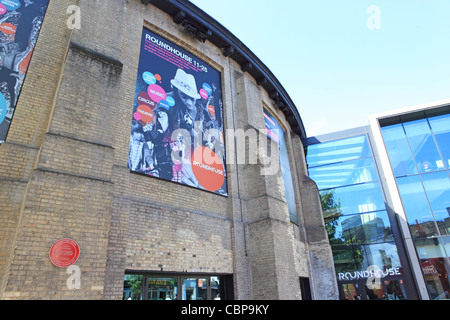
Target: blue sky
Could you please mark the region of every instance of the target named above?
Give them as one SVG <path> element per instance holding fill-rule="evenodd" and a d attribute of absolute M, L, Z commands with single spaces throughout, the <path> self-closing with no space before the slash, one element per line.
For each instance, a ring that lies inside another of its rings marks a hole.
<path fill-rule="evenodd" d="M 196 5 L 223 25 L 252 50 L 273 73 L 287 91 L 297 107 L 303 120 L 308 137 L 366 125 L 371 114 L 450 98 L 450 0 L 280 0 L 276 1 L 262 0 L 190 0 Z M 372 6 L 378 11 L 380 16 L 368 8 Z"/>

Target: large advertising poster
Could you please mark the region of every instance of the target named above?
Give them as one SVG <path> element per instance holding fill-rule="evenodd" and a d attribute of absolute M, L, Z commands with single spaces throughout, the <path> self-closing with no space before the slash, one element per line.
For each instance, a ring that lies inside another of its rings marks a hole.
<path fill-rule="evenodd" d="M 22 88 L 23 83 L 34 48 L 39 34 L 46 10 L 48 6 L 49 0 L 0 0 L 0 144 L 5 141 L 16 106 L 17 100 Z"/>
<path fill-rule="evenodd" d="M 288 205 L 289 213 L 291 221 L 298 224 L 296 204 L 291 170 L 290 167 L 288 151 L 286 141 L 284 134 L 284 131 L 280 125 L 275 118 L 271 115 L 269 111 L 264 108 L 263 110 L 265 123 L 266 135 L 271 139 L 277 143 L 279 147 L 280 165 L 284 186 L 285 192 L 285 198 Z"/>
<path fill-rule="evenodd" d="M 223 117 L 222 110 L 221 74 L 203 61 L 169 41 L 144 28 L 142 38 L 130 139 L 128 167 L 131 171 L 190 186 L 227 196 Z"/>

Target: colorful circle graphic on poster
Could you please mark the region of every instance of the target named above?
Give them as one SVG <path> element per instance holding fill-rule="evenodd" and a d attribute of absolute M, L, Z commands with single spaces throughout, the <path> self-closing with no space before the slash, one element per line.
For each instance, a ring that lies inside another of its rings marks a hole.
<path fill-rule="evenodd" d="M 1 4 L 5 6 L 7 10 L 13 11 L 18 9 L 22 6 L 21 5 L 20 1 L 16 0 L 0 0 L 0 4 Z"/>
<path fill-rule="evenodd" d="M 209 96 L 210 95 L 212 94 L 212 89 L 210 85 L 206 83 L 205 82 L 202 86 L 203 90 L 205 90 Z"/>
<path fill-rule="evenodd" d="M 155 84 L 153 84 L 148 87 L 148 93 L 151 99 L 157 103 L 159 103 L 161 100 L 165 100 L 166 98 L 166 93 L 164 89 L 160 86 Z"/>
<path fill-rule="evenodd" d="M 135 112 L 133 115 L 133 117 L 136 121 L 140 121 L 142 118 L 140 113 L 139 112 Z"/>
<path fill-rule="evenodd" d="M 0 15 L 2 15 L 6 13 L 7 11 L 6 7 L 2 4 L 0 4 Z"/>
<path fill-rule="evenodd" d="M 16 28 L 13 24 L 7 23 L 2 23 L 0 26 L 0 31 L 4 33 L 4 34 L 11 35 L 16 33 Z"/>
<path fill-rule="evenodd" d="M 63 268 L 71 265 L 75 263 L 78 259 L 80 254 L 80 250 L 79 245 L 75 241 L 71 239 L 65 238 L 66 239 L 61 239 L 55 242 L 52 246 L 50 250 L 49 255 L 51 261 L 55 266 Z"/>
<path fill-rule="evenodd" d="M 153 110 L 149 107 L 145 105 L 140 105 L 137 109 L 137 113 L 139 113 L 141 118 L 140 120 L 141 120 L 147 123 L 151 123 L 153 120 Z"/>
<path fill-rule="evenodd" d="M 166 100 L 171 107 L 175 105 L 175 101 L 174 98 L 173 98 L 169 96 L 169 97 L 166 98 Z"/>
<path fill-rule="evenodd" d="M 224 171 L 224 167 L 219 157 L 210 149 L 206 147 L 198 147 L 194 152 L 191 160 L 192 164 L 192 169 L 195 177 L 199 183 L 202 187 L 209 191 L 215 192 L 221 188 L 224 182 L 225 178 Z"/>
<path fill-rule="evenodd" d="M 146 83 L 150 85 L 155 84 L 157 79 L 154 77 L 156 76 L 149 72 L 144 72 L 143 75 L 143 79 Z"/>
<path fill-rule="evenodd" d="M 139 105 L 146 105 L 150 107 L 152 109 L 154 109 L 156 105 L 155 101 L 152 100 L 147 92 L 142 92 L 138 94 L 137 99 Z"/>
<path fill-rule="evenodd" d="M 0 123 L 2 123 L 6 116 L 7 112 L 7 102 L 3 95 L 3 94 L 0 93 Z"/>
<path fill-rule="evenodd" d="M 205 91 L 207 90 L 202 89 L 201 88 L 199 92 L 201 97 L 206 100 L 209 96 L 207 92 Z"/>

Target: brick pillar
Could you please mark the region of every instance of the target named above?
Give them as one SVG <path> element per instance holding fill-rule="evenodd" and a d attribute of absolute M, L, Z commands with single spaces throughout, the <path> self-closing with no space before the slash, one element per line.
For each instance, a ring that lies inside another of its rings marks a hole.
<path fill-rule="evenodd" d="M 300 299 L 300 289 L 299 282 L 295 268 L 294 257 L 293 238 L 287 204 L 284 198 L 284 188 L 280 169 L 274 174 L 263 175 L 261 170 L 265 167 L 261 164 L 237 164 L 237 173 L 239 177 L 239 194 L 242 204 L 243 220 L 246 226 L 246 241 L 250 273 L 251 299 Z M 261 89 L 245 75 L 236 71 L 235 76 L 236 89 L 235 96 L 235 128 L 250 132 L 257 132 L 258 146 L 262 143 L 270 144 L 271 140 L 265 136 L 264 131 L 263 105 Z M 243 151 L 241 143 L 245 143 L 245 151 L 246 155 L 257 150 L 255 145 L 248 142 L 236 141 L 236 149 Z M 270 149 L 276 153 L 278 162 L 278 146 L 273 144 Z"/>

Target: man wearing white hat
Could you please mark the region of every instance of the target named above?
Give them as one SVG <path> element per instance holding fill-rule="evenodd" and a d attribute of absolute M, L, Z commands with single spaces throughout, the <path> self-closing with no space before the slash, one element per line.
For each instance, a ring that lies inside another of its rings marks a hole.
<path fill-rule="evenodd" d="M 194 76 L 185 72 L 184 70 L 178 69 L 175 76 L 171 81 L 173 91 L 166 95 L 174 98 L 175 104 L 170 110 L 170 116 L 173 122 L 174 128 L 172 129 L 185 129 L 192 133 L 194 126 L 194 121 L 201 120 L 197 118 L 202 114 L 197 111 L 196 101 L 201 98 L 200 97 L 195 80 Z"/>
<path fill-rule="evenodd" d="M 172 97 L 176 103 L 169 109 L 169 114 L 173 130 L 180 129 L 184 129 L 188 131 L 191 139 L 190 143 L 187 141 L 178 141 L 178 142 L 182 156 L 182 158 L 177 166 L 177 176 L 180 182 L 191 186 L 198 187 L 198 183 L 193 173 L 190 161 L 191 154 L 197 134 L 194 129 L 194 122 L 199 121 L 202 123 L 203 119 L 203 113 L 197 110 L 197 100 L 201 98 L 201 97 L 198 91 L 194 76 L 185 72 L 184 70 L 178 69 L 175 76 L 171 81 L 173 91 L 167 94 L 168 97 Z"/>

